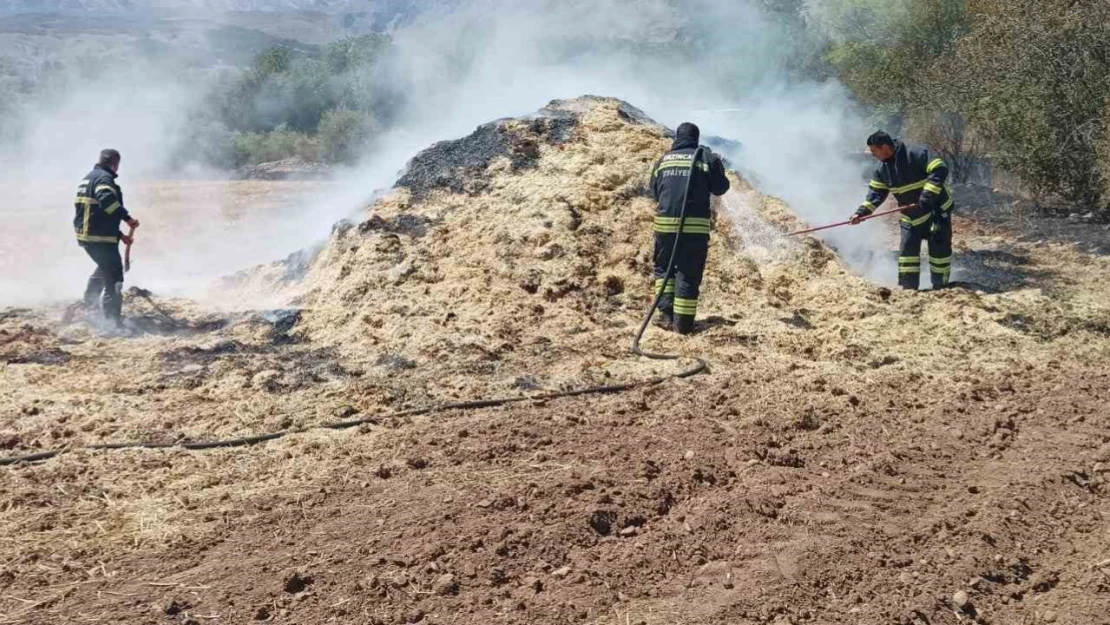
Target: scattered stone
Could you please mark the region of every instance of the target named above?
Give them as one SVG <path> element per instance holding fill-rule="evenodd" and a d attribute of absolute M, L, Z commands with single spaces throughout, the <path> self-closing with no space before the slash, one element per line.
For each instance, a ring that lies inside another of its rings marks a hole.
<path fill-rule="evenodd" d="M 1058 616 L 1056 612 L 1052 610 L 1046 610 L 1041 616 L 1042 620 L 1046 623 L 1054 623 L 1058 620 Z"/>
<path fill-rule="evenodd" d="M 899 581 L 904 584 L 908 585 L 914 583 L 914 577 L 910 573 L 906 572 L 902 572 L 899 576 Z"/>
<path fill-rule="evenodd" d="M 684 455 L 685 460 L 693 460 L 695 456 L 695 452 L 692 450 L 687 450 Z"/>
<path fill-rule="evenodd" d="M 970 599 L 967 592 L 961 590 L 953 594 L 952 601 L 955 606 L 961 610 L 964 610 L 970 606 Z"/>
<path fill-rule="evenodd" d="M 446 574 L 439 577 L 434 583 L 432 587 L 433 591 L 439 595 L 453 595 L 458 594 L 459 586 L 454 575 L 452 574 Z"/>
<path fill-rule="evenodd" d="M 476 505 L 480 508 L 488 508 L 493 505 L 493 501 L 489 499 L 485 499 L 480 501 Z"/>
<path fill-rule="evenodd" d="M 625 537 L 629 537 L 634 536 L 638 533 L 638 528 L 634 526 L 630 526 L 625 528 L 620 531 L 620 535 Z"/>
<path fill-rule="evenodd" d="M 555 570 L 552 574 L 555 577 L 560 578 L 564 578 L 569 575 L 572 570 L 571 566 L 565 566 Z"/>

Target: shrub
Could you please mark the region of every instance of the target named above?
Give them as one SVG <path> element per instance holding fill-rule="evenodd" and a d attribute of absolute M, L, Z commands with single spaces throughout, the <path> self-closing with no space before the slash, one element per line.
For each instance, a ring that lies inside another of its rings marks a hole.
<path fill-rule="evenodd" d="M 326 111 L 323 116 L 319 126 L 319 138 L 322 157 L 328 162 L 337 163 L 350 163 L 357 160 L 369 140 L 374 128 L 373 118 L 366 113 L 343 109 Z"/>

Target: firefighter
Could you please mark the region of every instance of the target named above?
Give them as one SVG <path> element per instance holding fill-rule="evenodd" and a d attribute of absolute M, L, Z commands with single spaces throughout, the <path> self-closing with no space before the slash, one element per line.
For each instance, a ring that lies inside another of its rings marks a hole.
<path fill-rule="evenodd" d="M 129 237 L 120 232 L 120 225 L 122 221 L 136 229 L 140 223 L 131 216 L 124 206 L 122 192 L 116 181 L 121 158 L 119 152 L 113 149 L 104 149 L 100 153 L 98 162 L 87 176 L 78 184 L 75 205 L 74 229 L 78 243 L 95 263 L 96 268 L 88 281 L 83 302 L 88 309 L 96 310 L 99 301 L 102 297 L 101 309 L 105 317 L 117 327 L 121 327 L 122 290 L 124 271 L 118 245 L 121 240 L 127 244 L 131 243 Z"/>
<path fill-rule="evenodd" d="M 915 290 L 919 288 L 921 243 L 927 240 L 932 288 L 944 289 L 949 283 L 953 258 L 951 214 L 955 206 L 950 188 L 945 185 L 950 171 L 943 159 L 933 156 L 925 147 L 912 147 L 894 139 L 887 133 L 880 131 L 868 137 L 867 144 L 874 158 L 880 161 L 870 182 L 868 196 L 851 220 L 854 225 L 859 223 L 861 218 L 872 214 L 892 192 L 901 207 L 905 207 L 901 221 L 901 241 L 898 262 L 898 282 L 903 289 Z"/>
<path fill-rule="evenodd" d="M 721 196 L 730 188 L 721 159 L 704 147 L 697 162 L 692 162 L 699 145 L 700 131 L 692 122 L 679 125 L 672 148 L 654 165 L 651 176 L 651 191 L 659 206 L 654 221 L 654 287 L 657 297 L 662 290 L 659 323 L 681 334 L 693 332 L 701 283 L 707 258 L 711 226 L 710 194 Z M 672 279 L 664 283 L 676 237 L 678 241 L 678 250 Z M 684 194 L 690 181 L 682 232 L 678 232 Z"/>

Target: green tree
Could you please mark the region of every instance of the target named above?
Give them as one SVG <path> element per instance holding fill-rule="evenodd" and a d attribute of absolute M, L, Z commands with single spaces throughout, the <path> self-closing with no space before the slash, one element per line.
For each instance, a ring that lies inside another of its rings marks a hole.
<path fill-rule="evenodd" d="M 1100 0 L 970 0 L 972 31 L 958 46 L 953 86 L 967 98 L 973 122 L 988 134 L 998 164 L 1018 176 L 1047 202 L 1062 203 L 1069 212 L 1076 206 L 1092 208 L 1100 204 L 1107 183 L 1099 159 L 1107 128 L 1107 103 L 1110 92 L 1110 5 Z"/>
<path fill-rule="evenodd" d="M 319 127 L 320 144 L 323 158 L 329 162 L 338 163 L 353 163 L 365 148 L 374 130 L 374 121 L 367 113 L 348 110 L 330 110 L 324 114 Z"/>

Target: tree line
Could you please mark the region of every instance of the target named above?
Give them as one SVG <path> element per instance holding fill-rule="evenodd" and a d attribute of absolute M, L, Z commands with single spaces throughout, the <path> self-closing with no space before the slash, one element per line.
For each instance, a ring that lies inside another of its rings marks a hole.
<path fill-rule="evenodd" d="M 759 0 L 772 18 L 781 21 L 794 40 L 790 70 L 797 78 L 821 81 L 835 78 L 847 87 L 878 128 L 930 145 L 950 162 L 956 182 L 965 181 L 984 160 L 1016 180 L 1044 206 L 1110 217 L 1110 3 L 1103 0 Z M 217 165 L 236 166 L 295 156 L 308 160 L 340 163 L 353 161 L 373 135 L 388 125 L 394 101 L 374 64 L 391 45 L 386 35 L 342 39 L 311 53 L 276 47 L 257 55 L 251 66 L 219 82 L 195 122 L 194 155 Z M 669 46 L 697 45 L 678 36 Z"/>
<path fill-rule="evenodd" d="M 826 64 L 878 121 L 907 137 L 928 143 L 947 158 L 958 182 L 968 177 L 975 162 L 985 159 L 1014 178 L 1045 207 L 1110 217 L 1110 3 L 1100 0 L 848 0 L 824 2 L 808 1 L 793 2 L 802 16 L 819 26 L 827 42 L 821 54 Z"/>

